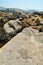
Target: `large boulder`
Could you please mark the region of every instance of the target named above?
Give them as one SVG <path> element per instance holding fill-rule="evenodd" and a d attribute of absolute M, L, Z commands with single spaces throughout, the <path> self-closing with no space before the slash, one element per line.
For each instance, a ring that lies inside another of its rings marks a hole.
<path fill-rule="evenodd" d="M 24 19 L 30 17 L 28 15 L 22 12 L 21 11 L 18 15 L 19 18 L 23 18 Z"/>
<path fill-rule="evenodd" d="M 4 26 L 5 33 L 6 32 L 9 34 L 14 31 L 17 32 L 21 30 L 22 28 L 21 22 L 17 19 L 18 20 L 11 20 L 7 22 Z"/>
<path fill-rule="evenodd" d="M 11 37 L 12 37 L 22 30 L 22 24 L 18 19 L 16 20 L 11 20 L 6 23 L 3 28 L 6 33 Z"/>
<path fill-rule="evenodd" d="M 4 26 L 0 24 L 1 25 L 0 32 L 0 47 L 2 47 L 5 43 L 6 45 L 6 41 L 7 43 L 10 39 L 11 41 L 11 38 L 15 36 L 17 34 L 22 31 L 22 23 L 18 20 L 20 19 L 15 19 L 17 20 L 11 20 L 4 24 Z"/>

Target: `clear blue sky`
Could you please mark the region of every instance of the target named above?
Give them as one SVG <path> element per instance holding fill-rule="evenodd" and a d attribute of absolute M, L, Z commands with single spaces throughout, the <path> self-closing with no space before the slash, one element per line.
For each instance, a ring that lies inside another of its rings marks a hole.
<path fill-rule="evenodd" d="M 26 9 L 30 9 L 39 10 L 43 10 L 43 0 L 0 0 L 0 6 L 9 8 L 13 8 Z"/>

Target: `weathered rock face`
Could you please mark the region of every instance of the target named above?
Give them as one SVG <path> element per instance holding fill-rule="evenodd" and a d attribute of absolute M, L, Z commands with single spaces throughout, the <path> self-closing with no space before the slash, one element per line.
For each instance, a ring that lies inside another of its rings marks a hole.
<path fill-rule="evenodd" d="M 5 24 L 3 28 L 4 28 L 5 33 L 7 33 L 8 34 L 10 39 L 11 39 L 11 37 L 15 36 L 18 32 L 22 31 L 22 23 L 18 20 L 20 19 L 15 19 L 17 20 L 11 20 Z"/>
<path fill-rule="evenodd" d="M 9 33 L 13 33 L 14 30 L 16 32 L 21 30 L 22 28 L 21 23 L 20 25 L 21 21 L 20 23 L 19 19 L 15 20 L 11 20 L 4 25 L 4 29 L 6 33 L 11 34 Z"/>
<path fill-rule="evenodd" d="M 39 32 L 38 31 L 33 29 L 30 27 L 28 28 L 26 28 L 20 33 L 13 38 L 12 37 L 11 41 L 8 42 L 5 46 L 0 49 L 0 65 L 43 65 L 43 33 L 39 34 Z"/>
<path fill-rule="evenodd" d="M 18 18 L 23 18 L 24 19 L 29 17 L 29 16 L 22 12 L 21 11 L 18 15 Z"/>
<path fill-rule="evenodd" d="M 6 23 L 10 20 L 15 20 L 17 18 L 12 14 L 14 13 L 8 13 L 4 11 L 0 11 L 0 41 L 4 40 L 4 42 L 7 38 L 8 37 L 9 38 L 8 34 L 6 34 L 3 28 L 4 24 L 8 24 Z M 11 28 L 9 28 L 13 30 L 12 31 L 14 30 Z M 7 28 L 10 26 L 6 27 Z M 10 31 L 9 30 L 9 32 L 10 32 Z"/>

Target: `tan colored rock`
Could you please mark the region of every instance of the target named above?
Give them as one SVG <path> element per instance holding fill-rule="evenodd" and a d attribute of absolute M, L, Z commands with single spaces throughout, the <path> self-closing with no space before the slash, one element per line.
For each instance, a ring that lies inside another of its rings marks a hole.
<path fill-rule="evenodd" d="M 35 33 L 34 29 L 33 29 L 30 27 L 30 28 L 26 28 L 20 33 L 9 41 L 6 45 L 0 49 L 0 65 L 43 65 L 43 42 L 42 41 L 43 41 L 43 33 L 41 37 L 38 32 Z M 42 39 L 41 39 L 42 38 Z M 42 41 L 41 40 L 42 40 Z"/>
<path fill-rule="evenodd" d="M 14 33 L 14 34 L 22 29 L 22 25 L 21 24 L 19 24 L 20 22 L 19 20 L 11 20 L 7 22 L 6 24 L 4 25 L 4 27 L 3 27 L 6 33 L 10 34 L 10 33 Z M 19 23 L 18 22 L 19 22 Z"/>

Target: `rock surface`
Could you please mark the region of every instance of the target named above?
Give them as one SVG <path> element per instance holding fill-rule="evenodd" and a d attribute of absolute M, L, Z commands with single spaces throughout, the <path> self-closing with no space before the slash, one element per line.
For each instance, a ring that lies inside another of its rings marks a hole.
<path fill-rule="evenodd" d="M 16 20 L 11 20 L 5 24 L 4 27 L 5 32 L 9 34 L 11 33 L 20 31 L 22 28 L 22 27 L 18 22 L 20 21 Z"/>
<path fill-rule="evenodd" d="M 20 19 L 15 19 L 17 20 L 11 20 L 6 23 L 3 28 L 5 32 L 9 37 L 10 39 L 14 36 L 19 32 L 22 30 L 22 23 L 18 20 Z"/>
<path fill-rule="evenodd" d="M 43 65 L 43 33 L 39 33 L 38 30 L 35 30 L 30 27 L 29 28 L 25 28 L 22 32 L 18 34 L 9 41 L 5 46 L 0 49 L 0 65 Z"/>

